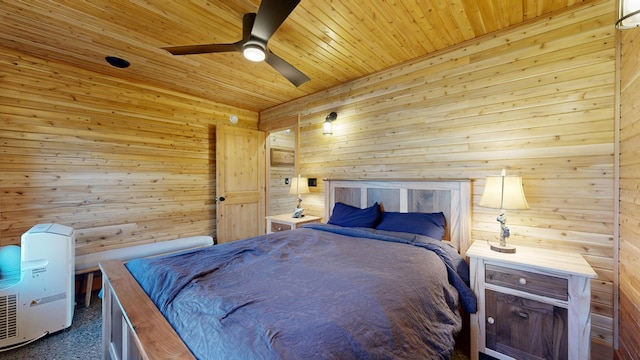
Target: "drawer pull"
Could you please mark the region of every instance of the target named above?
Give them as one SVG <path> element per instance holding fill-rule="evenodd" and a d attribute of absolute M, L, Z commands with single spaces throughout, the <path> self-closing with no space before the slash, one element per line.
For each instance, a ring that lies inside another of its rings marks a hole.
<path fill-rule="evenodd" d="M 527 280 L 525 278 L 521 278 L 520 277 L 519 282 L 521 285 L 525 285 L 527 284 Z"/>
<path fill-rule="evenodd" d="M 490 324 L 494 324 L 495 322 L 494 318 L 490 316 L 490 317 L 487 318 L 487 322 Z"/>
<path fill-rule="evenodd" d="M 527 320 L 529 318 L 529 314 L 525 312 L 521 311 L 514 311 L 513 313 L 523 319 Z"/>

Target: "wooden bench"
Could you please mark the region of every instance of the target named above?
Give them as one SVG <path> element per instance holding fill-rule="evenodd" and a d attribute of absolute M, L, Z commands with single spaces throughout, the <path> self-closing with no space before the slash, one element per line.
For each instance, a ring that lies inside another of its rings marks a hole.
<path fill-rule="evenodd" d="M 127 261 L 136 258 L 155 256 L 167 254 L 175 252 L 213 245 L 213 240 L 211 236 L 197 236 L 190 237 L 126 247 L 87 254 L 75 257 L 75 275 L 86 275 L 85 306 L 90 306 L 91 295 L 93 286 L 94 273 L 100 270 L 98 264 L 110 260 L 114 260 Z"/>

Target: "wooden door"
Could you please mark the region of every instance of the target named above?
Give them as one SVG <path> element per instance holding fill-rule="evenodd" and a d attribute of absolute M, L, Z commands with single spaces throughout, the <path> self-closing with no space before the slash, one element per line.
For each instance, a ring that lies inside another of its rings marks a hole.
<path fill-rule="evenodd" d="M 265 234 L 265 133 L 260 131 L 226 126 L 219 126 L 216 130 L 216 163 L 217 172 L 216 185 L 216 197 L 217 243 L 222 243 L 259 235 Z"/>

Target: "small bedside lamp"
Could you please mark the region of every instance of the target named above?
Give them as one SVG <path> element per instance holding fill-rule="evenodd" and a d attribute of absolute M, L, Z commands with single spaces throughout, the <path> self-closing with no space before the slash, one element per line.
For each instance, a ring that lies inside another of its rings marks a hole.
<path fill-rule="evenodd" d="M 510 235 L 509 229 L 506 225 L 506 219 L 505 210 L 509 210 L 530 209 L 525 197 L 523 189 L 521 176 L 514 175 L 510 176 L 506 176 L 506 169 L 503 169 L 500 176 L 487 176 L 484 191 L 481 199 L 478 205 L 489 208 L 500 209 L 501 213 L 496 219 L 501 225 L 500 241 L 499 245 L 490 244 L 492 250 L 507 253 L 515 253 L 517 249 L 513 246 L 508 246 L 505 241 Z"/>
<path fill-rule="evenodd" d="M 289 194 L 297 195 L 298 204 L 293 214 L 293 218 L 299 218 L 305 215 L 303 213 L 304 209 L 300 207 L 302 199 L 301 194 L 305 194 L 310 193 L 308 186 L 308 180 L 306 177 L 302 177 L 301 178 L 299 174 L 297 178 L 292 178 Z"/>

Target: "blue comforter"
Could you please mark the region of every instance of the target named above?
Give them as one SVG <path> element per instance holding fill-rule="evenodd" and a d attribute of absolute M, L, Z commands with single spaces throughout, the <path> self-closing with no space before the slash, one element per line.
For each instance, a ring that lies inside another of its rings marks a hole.
<path fill-rule="evenodd" d="M 447 245 L 427 237 L 318 224 L 301 229 L 276 233 L 169 256 L 133 260 L 126 266 L 198 359 L 435 359 L 448 359 L 453 352 L 454 336 L 462 326 L 458 309 L 458 294 L 467 311 L 475 312 L 475 298 L 465 283 L 469 270 L 458 254 Z"/>

